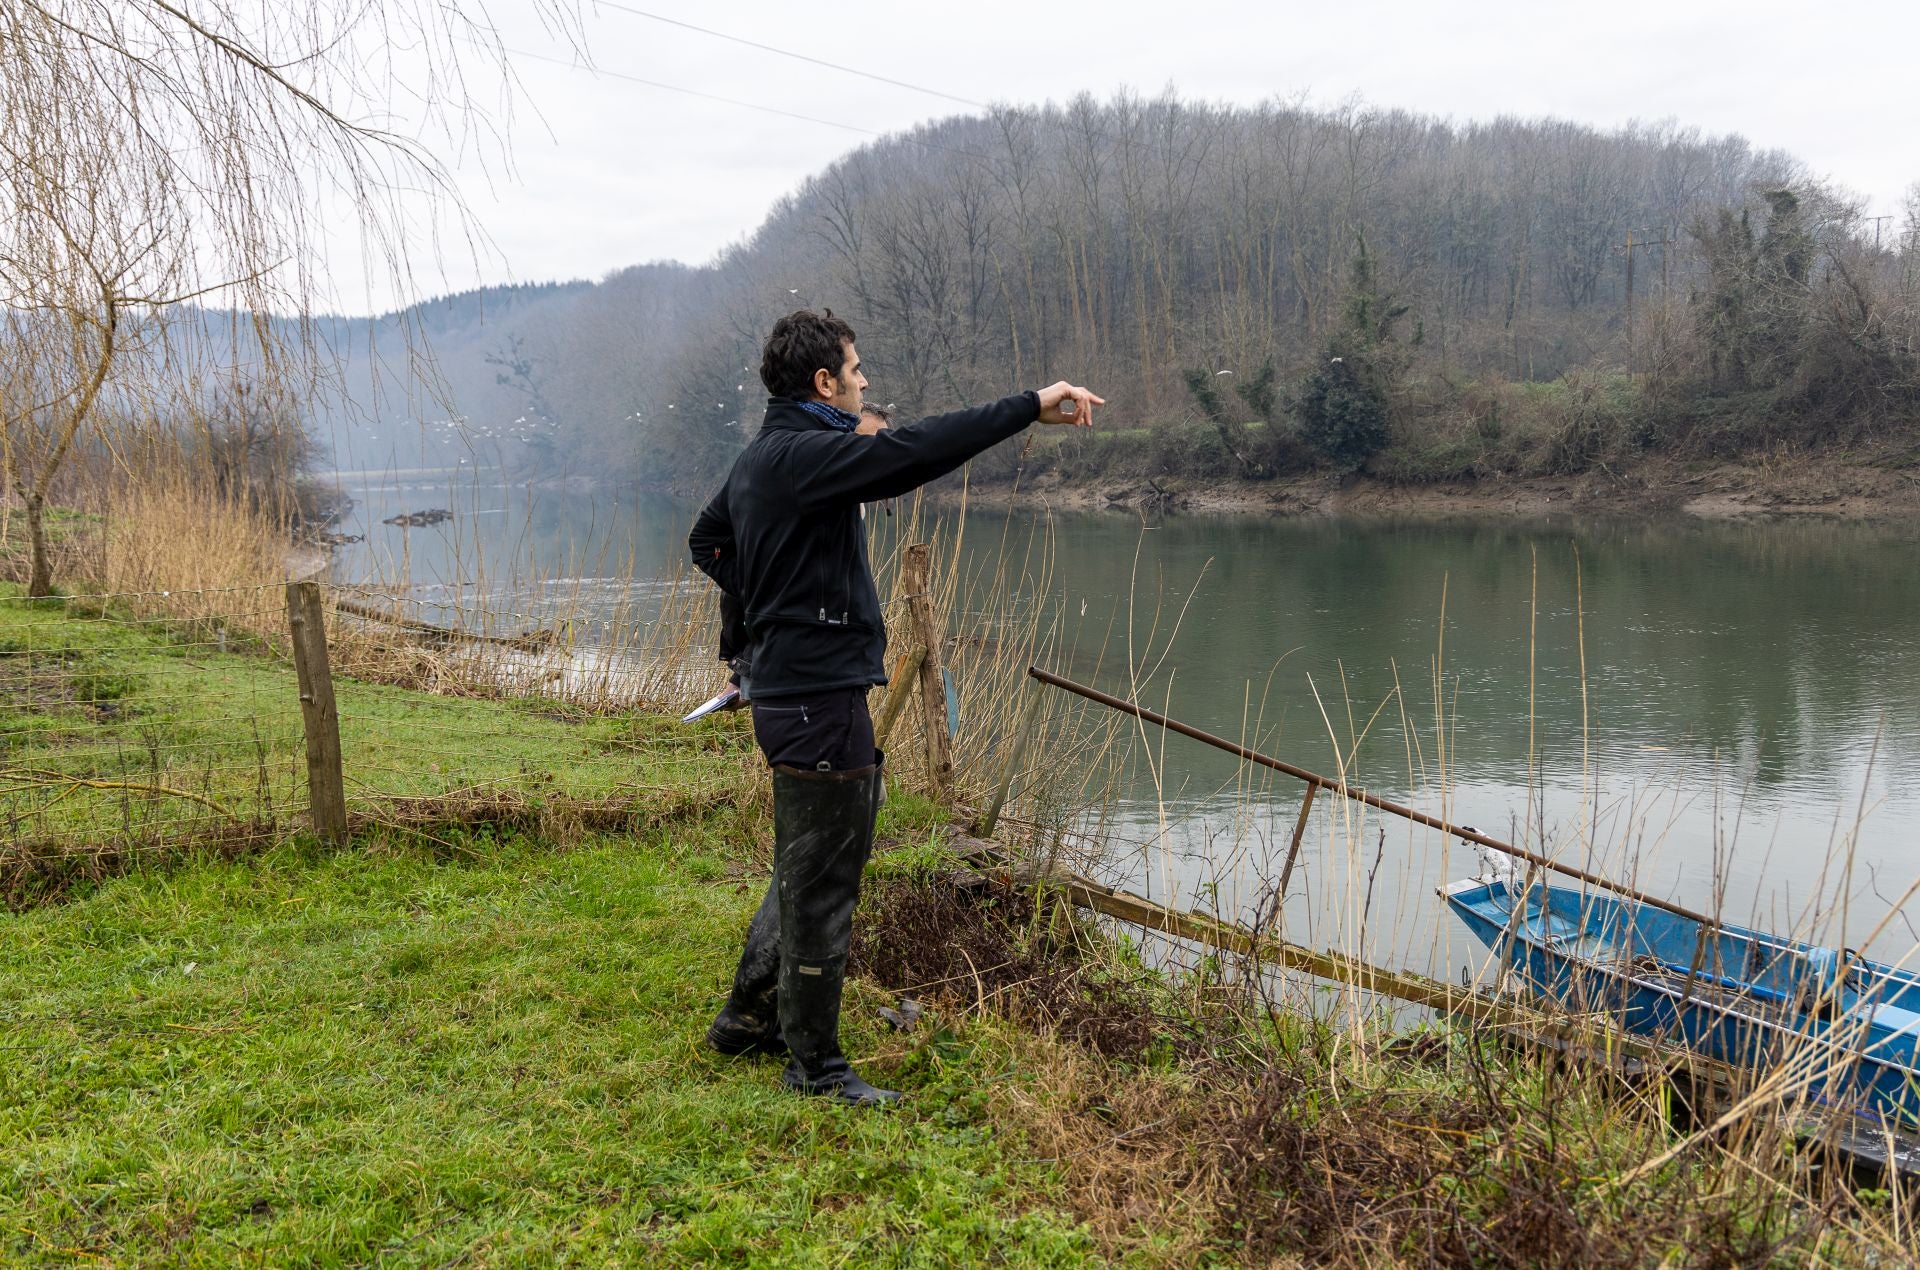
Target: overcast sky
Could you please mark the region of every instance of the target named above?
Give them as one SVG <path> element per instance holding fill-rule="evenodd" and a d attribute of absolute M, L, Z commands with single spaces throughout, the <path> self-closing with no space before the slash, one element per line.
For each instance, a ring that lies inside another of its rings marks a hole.
<path fill-rule="evenodd" d="M 1667 118 L 1786 150 L 1867 200 L 1870 214 L 1894 212 L 1920 173 L 1920 2 L 1881 0 L 1829 8 L 1774 0 L 1595 3 L 1403 0 L 1160 4 L 978 0 L 948 5 L 848 0 L 837 6 L 765 1 L 634 0 L 624 8 L 583 0 L 582 42 L 595 67 L 573 66 L 573 50 L 536 20 L 526 0 L 497 0 L 491 8 L 525 95 L 511 128 L 513 171 L 462 167 L 463 188 L 498 252 L 476 266 L 461 258 L 415 279 L 425 292 L 492 282 L 599 276 L 657 258 L 702 263 L 755 229 L 777 198 L 867 138 L 971 108 L 959 102 L 858 78 L 637 15 L 638 9 L 977 102 L 1030 103 L 1128 87 L 1151 95 L 1170 85 L 1187 97 L 1239 104 L 1304 93 L 1317 105 L 1353 98 L 1464 121 L 1503 114 L 1560 116 L 1603 127 Z M 618 78 L 629 75 L 847 125 L 804 122 Z"/>

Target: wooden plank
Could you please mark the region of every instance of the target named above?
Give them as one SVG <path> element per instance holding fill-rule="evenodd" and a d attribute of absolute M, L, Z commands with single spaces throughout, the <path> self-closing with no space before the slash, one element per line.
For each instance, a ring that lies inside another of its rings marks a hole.
<path fill-rule="evenodd" d="M 930 592 L 930 545 L 922 543 L 908 546 L 903 563 L 901 585 L 907 602 L 916 640 L 925 651 L 918 676 L 926 742 L 930 792 L 936 803 L 945 803 L 952 785 L 951 738 L 948 731 L 941 649 L 945 635 L 935 618 Z"/>
<path fill-rule="evenodd" d="M 924 647 L 914 647 L 898 659 L 892 672 L 881 712 L 874 725 L 876 746 L 884 750 L 893 727 L 911 694 L 916 682 L 916 677 L 925 655 Z"/>
<path fill-rule="evenodd" d="M 558 646 L 562 641 L 563 632 L 556 629 L 536 629 L 518 636 L 505 636 L 468 632 L 407 617 L 337 596 L 334 600 L 335 611 L 348 613 L 417 635 L 425 642 L 440 645 L 464 642 L 504 646 L 527 652 L 537 652 Z"/>
<path fill-rule="evenodd" d="M 1148 929 L 1256 958 L 1264 962 L 1405 1001 L 1480 1020 L 1508 1024 L 1537 1023 L 1544 1019 L 1540 1012 L 1413 973 L 1383 969 L 1342 953 L 1315 950 L 1254 932 L 1206 914 L 1176 910 L 1072 874 L 1055 876 L 1073 903 Z"/>
<path fill-rule="evenodd" d="M 343 846 L 349 837 L 344 787 L 343 764 L 336 704 L 331 680 L 322 591 L 317 581 L 289 581 L 286 590 L 292 652 L 297 674 L 305 738 L 312 828 L 316 835 L 331 845 Z"/>
<path fill-rule="evenodd" d="M 1076 906 L 1198 944 L 1254 957 L 1257 961 L 1480 1022 L 1518 1030 L 1557 1043 L 1661 1064 L 1684 1063 L 1698 1071 L 1731 1074 L 1722 1064 L 1644 1038 L 1626 1034 L 1593 1020 L 1570 1017 L 1414 973 L 1384 969 L 1343 953 L 1315 950 L 1265 935 L 1208 914 L 1175 909 L 1099 883 L 1065 869 L 1044 870 L 1030 862 L 1021 861 L 997 843 L 957 834 L 953 845 L 969 863 L 1007 881 L 1038 881 L 1055 886 Z"/>

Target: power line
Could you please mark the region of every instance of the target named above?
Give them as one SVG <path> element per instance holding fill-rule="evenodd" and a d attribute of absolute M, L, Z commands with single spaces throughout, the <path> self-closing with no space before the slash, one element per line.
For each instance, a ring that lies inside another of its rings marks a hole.
<path fill-rule="evenodd" d="M 778 47 L 702 27 L 685 21 L 646 11 L 612 0 L 598 0 L 599 6 L 679 27 L 760 50 L 806 62 L 820 67 L 941 98 L 979 109 L 991 109 L 986 104 L 916 84 L 840 65 Z"/>
<path fill-rule="evenodd" d="M 501 46 L 506 53 L 656 88 L 792 119 L 826 126 L 880 139 L 893 135 L 899 140 L 934 150 L 980 161 L 984 157 L 969 151 L 945 146 L 906 134 L 890 134 L 866 128 L 688 88 L 567 59 L 509 47 Z"/>
<path fill-rule="evenodd" d="M 803 121 L 841 129 L 877 138 L 887 134 L 865 128 L 687 88 L 608 69 L 593 66 L 573 60 L 502 46 L 504 51 L 514 56 L 529 58 L 643 85 Z"/>

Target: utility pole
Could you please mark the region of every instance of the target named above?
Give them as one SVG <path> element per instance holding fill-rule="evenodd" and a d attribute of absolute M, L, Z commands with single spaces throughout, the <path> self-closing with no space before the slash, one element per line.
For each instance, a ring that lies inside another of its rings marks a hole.
<path fill-rule="evenodd" d="M 1615 249 L 1625 257 L 1626 273 L 1626 331 L 1628 347 L 1628 370 L 1631 376 L 1635 368 L 1634 312 L 1635 250 L 1659 246 L 1662 251 L 1662 287 L 1664 296 L 1668 283 L 1668 261 L 1669 249 L 1674 241 L 1670 236 L 1657 239 L 1644 238 L 1636 243 L 1633 230 L 1628 229 L 1625 243 Z"/>
<path fill-rule="evenodd" d="M 1863 217 L 1862 219 L 1875 224 L 1874 249 L 1876 255 L 1880 252 L 1881 245 L 1882 223 L 1895 218 L 1890 214 L 1870 217 Z"/>

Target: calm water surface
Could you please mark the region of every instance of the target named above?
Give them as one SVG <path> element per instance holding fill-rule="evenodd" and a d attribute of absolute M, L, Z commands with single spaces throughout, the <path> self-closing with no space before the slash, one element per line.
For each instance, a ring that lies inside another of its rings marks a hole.
<path fill-rule="evenodd" d="M 1128 515 L 1053 516 L 1054 610 L 1064 630 L 1061 670 L 1307 767 L 1624 878 L 1676 899 L 1774 929 L 1810 931 L 1831 942 L 1864 942 L 1920 871 L 1920 527 L 1807 521 L 1730 523 L 1680 521 L 1414 524 L 1177 516 L 1147 528 Z M 338 577 L 408 577 L 422 599 L 512 604 L 526 576 L 574 577 L 583 593 L 627 597 L 681 558 L 694 507 L 665 499 L 626 504 L 545 490 L 364 489 L 348 530 L 369 536 L 337 561 Z M 1135 747 L 1112 873 L 1161 897 L 1246 913 L 1275 879 L 1299 806 L 1299 786 L 1175 736 Z M 1450 973 L 1472 967 L 1475 950 L 1439 909 L 1433 887 L 1480 868 L 1467 848 L 1372 814 L 1334 813 L 1319 800 L 1285 912 L 1290 936 Z M 975 513 L 966 528 L 970 553 L 1026 540 L 1042 516 Z M 388 514 L 430 506 L 454 508 L 451 525 L 411 532 L 379 524 Z M 1873 948 L 1897 958 L 1917 937 L 1897 912 Z"/>

